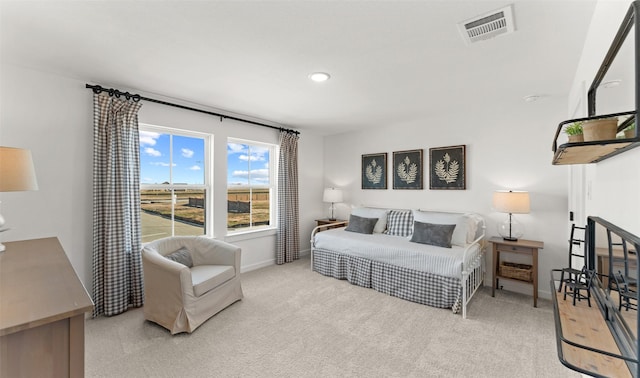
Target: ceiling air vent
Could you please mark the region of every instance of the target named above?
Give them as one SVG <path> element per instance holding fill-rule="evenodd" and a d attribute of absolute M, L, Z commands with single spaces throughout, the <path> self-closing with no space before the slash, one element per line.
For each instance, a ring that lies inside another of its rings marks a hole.
<path fill-rule="evenodd" d="M 466 44 L 469 44 L 483 40 L 489 39 L 499 35 L 511 33 L 515 30 L 512 4 L 501 9 L 490 12 L 484 14 L 462 22 L 458 24 L 459 29 Z"/>

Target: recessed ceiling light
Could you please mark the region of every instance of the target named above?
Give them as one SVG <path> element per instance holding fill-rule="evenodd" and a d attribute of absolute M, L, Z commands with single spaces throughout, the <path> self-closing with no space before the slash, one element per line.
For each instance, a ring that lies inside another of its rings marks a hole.
<path fill-rule="evenodd" d="M 621 80 L 609 80 L 611 81 L 607 81 L 600 84 L 601 87 L 606 88 L 612 88 L 617 87 L 621 84 Z"/>
<path fill-rule="evenodd" d="M 311 74 L 310 73 L 309 78 L 312 80 L 316 82 L 322 82 L 327 81 L 330 77 L 331 76 L 327 73 L 321 72 L 315 72 Z"/>
<path fill-rule="evenodd" d="M 538 95 L 530 95 L 523 97 L 523 99 L 526 102 L 534 102 L 539 100 L 544 96 Z"/>

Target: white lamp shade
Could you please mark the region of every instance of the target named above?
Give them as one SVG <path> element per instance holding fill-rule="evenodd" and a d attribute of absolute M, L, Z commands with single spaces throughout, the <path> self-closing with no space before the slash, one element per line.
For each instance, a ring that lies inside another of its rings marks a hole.
<path fill-rule="evenodd" d="M 530 202 L 529 193 L 525 191 L 495 191 L 493 197 L 493 206 L 496 211 L 504 213 L 526 214 L 530 212 Z"/>
<path fill-rule="evenodd" d="M 34 190 L 38 190 L 37 182 L 31 154 L 29 150 L 17 148 L 5 147 L 0 147 L 0 192 L 25 191 Z"/>
<path fill-rule="evenodd" d="M 338 203 L 343 201 L 343 194 L 341 190 L 340 189 L 330 188 L 326 188 L 324 191 L 323 198 L 323 202 L 334 203 Z"/>

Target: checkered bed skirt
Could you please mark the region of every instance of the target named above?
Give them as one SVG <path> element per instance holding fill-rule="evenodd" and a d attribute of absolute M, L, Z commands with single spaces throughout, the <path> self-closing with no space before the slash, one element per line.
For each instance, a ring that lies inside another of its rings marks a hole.
<path fill-rule="evenodd" d="M 368 288 L 372 288 L 380 292 L 417 303 L 439 308 L 451 308 L 455 314 L 461 310 L 461 284 L 460 279 L 446 277 L 375 261 L 360 257 L 347 255 L 331 251 L 314 249 L 313 254 L 313 270 L 321 274 L 339 279 L 345 279 L 352 284 Z"/>

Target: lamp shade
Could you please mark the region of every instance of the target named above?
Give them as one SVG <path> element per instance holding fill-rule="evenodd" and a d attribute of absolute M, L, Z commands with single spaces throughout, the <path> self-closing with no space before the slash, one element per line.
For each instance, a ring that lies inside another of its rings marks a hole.
<path fill-rule="evenodd" d="M 496 211 L 504 213 L 525 214 L 530 212 L 530 202 L 529 193 L 525 191 L 495 191 L 493 197 L 493 206 Z"/>
<path fill-rule="evenodd" d="M 31 153 L 29 150 L 9 147 L 0 147 L 0 192 L 25 191 L 34 190 L 38 189 Z"/>
<path fill-rule="evenodd" d="M 343 194 L 341 190 L 340 189 L 330 188 L 326 188 L 324 191 L 323 198 L 323 202 L 334 203 L 338 203 L 343 201 Z"/>

